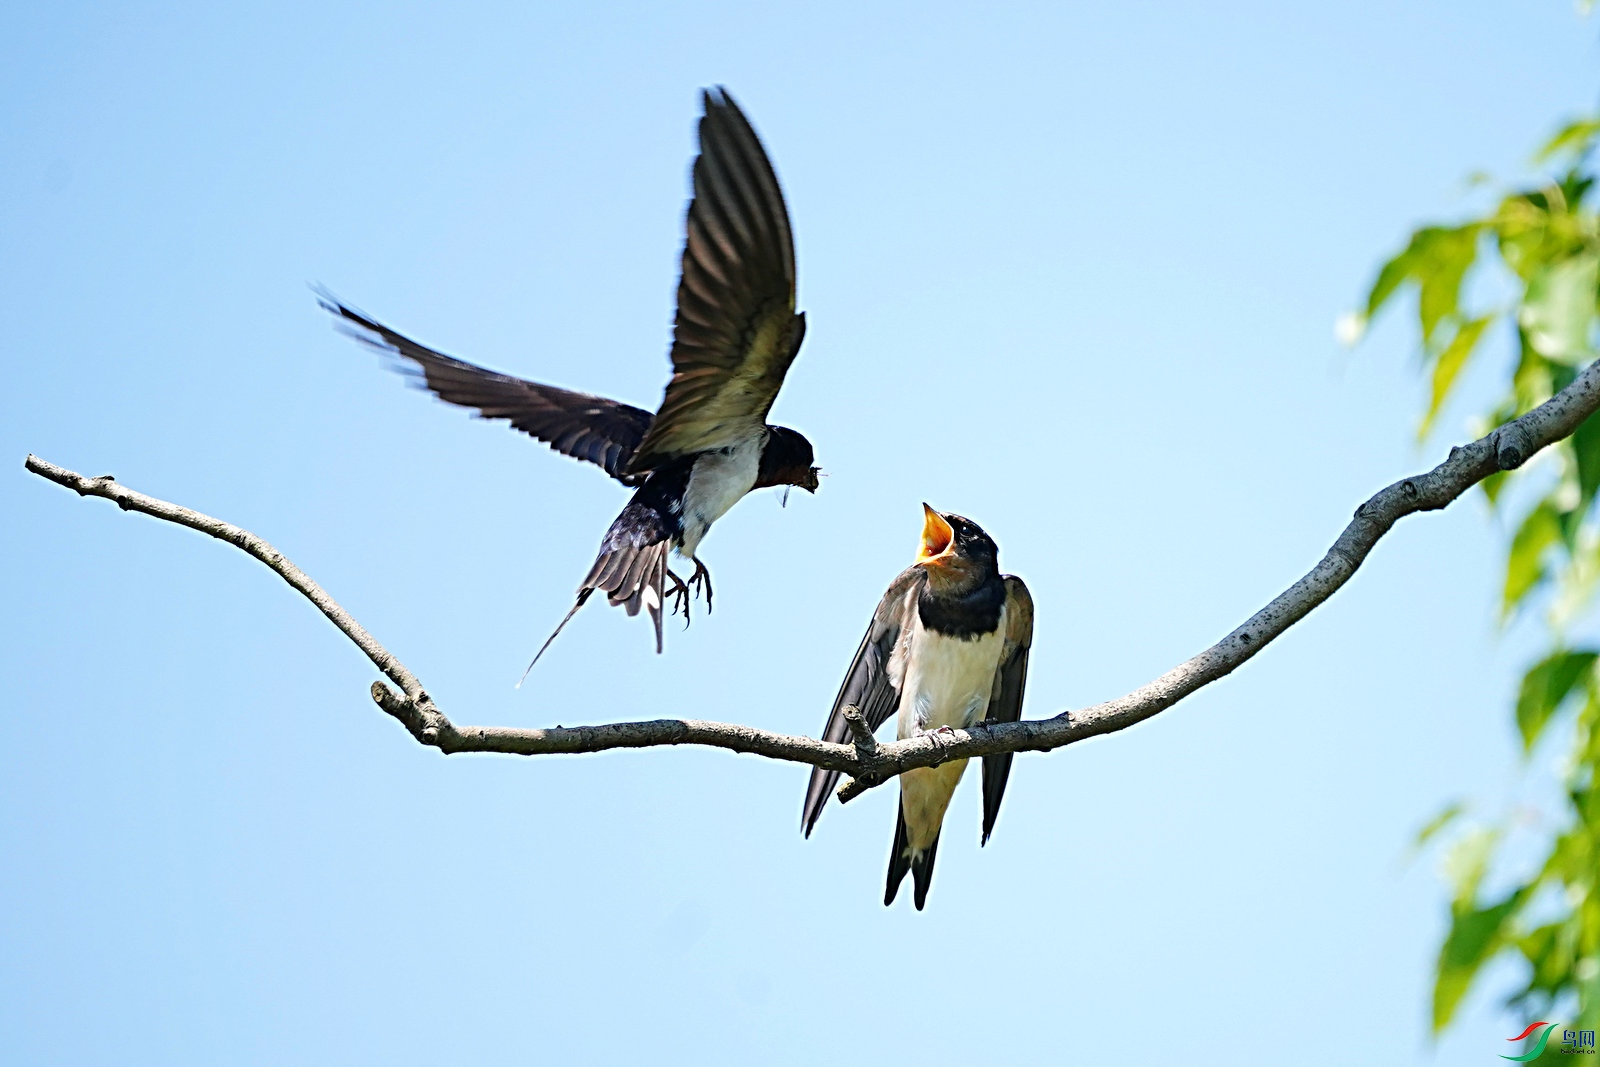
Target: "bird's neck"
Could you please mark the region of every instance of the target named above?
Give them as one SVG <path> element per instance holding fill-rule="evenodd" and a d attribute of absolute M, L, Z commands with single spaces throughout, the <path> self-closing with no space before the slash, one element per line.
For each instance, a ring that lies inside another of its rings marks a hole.
<path fill-rule="evenodd" d="M 918 600 L 918 614 L 924 627 L 948 636 L 972 639 L 993 632 L 997 628 L 1006 597 L 1005 585 L 996 568 L 990 565 L 975 569 L 964 575 L 937 576 L 930 573 L 930 580 Z"/>

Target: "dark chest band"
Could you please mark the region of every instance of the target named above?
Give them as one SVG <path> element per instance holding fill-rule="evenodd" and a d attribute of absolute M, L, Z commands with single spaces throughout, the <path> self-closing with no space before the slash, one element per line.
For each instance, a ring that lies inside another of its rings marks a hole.
<path fill-rule="evenodd" d="M 997 631 L 1006 596 L 1004 581 L 996 574 L 966 594 L 936 595 L 930 587 L 924 589 L 918 600 L 918 615 L 924 627 L 941 635 L 966 640 L 973 640 Z"/>

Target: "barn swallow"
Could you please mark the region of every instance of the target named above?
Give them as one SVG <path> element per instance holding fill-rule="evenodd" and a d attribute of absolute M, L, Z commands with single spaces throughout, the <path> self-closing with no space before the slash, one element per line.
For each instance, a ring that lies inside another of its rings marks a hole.
<path fill-rule="evenodd" d="M 872 730 L 896 714 L 898 739 L 968 727 L 980 721 L 1012 722 L 1020 718 L 1033 626 L 1033 601 L 1021 578 L 999 573 L 996 543 L 971 519 L 934 510 L 926 504 L 921 547 L 915 563 L 895 578 L 879 604 L 839 692 L 824 730 L 824 740 L 845 744 L 849 735 L 843 709 L 854 704 Z M 901 773 L 899 813 L 889 863 L 884 905 L 891 905 L 907 872 L 913 875 L 915 908 L 923 909 L 929 888 L 944 814 L 967 763 L 966 759 Z M 1012 753 L 983 756 L 983 811 L 981 844 L 985 844 L 993 830 L 1009 773 Z M 813 769 L 802 814 L 802 830 L 808 838 L 841 772 Z"/>
<path fill-rule="evenodd" d="M 801 433 L 764 421 L 805 335 L 805 315 L 796 311 L 795 257 L 789 217 L 776 174 L 751 124 L 725 89 L 705 90 L 688 212 L 671 353 L 673 373 L 656 414 L 624 403 L 501 374 L 433 351 L 321 292 L 321 302 L 359 341 L 414 363 L 405 369 L 442 400 L 476 410 L 482 418 L 501 419 L 568 456 L 593 463 L 636 493 L 608 530 L 572 608 L 534 658 L 535 662 L 596 589 L 633 616 L 643 607 L 654 623 L 656 651 L 662 652 L 662 612 L 670 594 L 687 617 L 693 592 L 702 592 L 711 610 L 711 575 L 696 553 L 710 526 L 750 490 L 793 485 L 814 493 L 819 483 L 812 445 Z M 670 548 L 694 565 L 688 583 L 667 567 Z"/>

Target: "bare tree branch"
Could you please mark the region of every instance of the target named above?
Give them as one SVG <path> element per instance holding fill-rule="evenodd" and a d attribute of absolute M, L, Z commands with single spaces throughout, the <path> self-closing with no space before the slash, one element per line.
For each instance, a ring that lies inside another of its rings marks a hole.
<path fill-rule="evenodd" d="M 673 719 L 545 729 L 456 726 L 438 710 L 415 677 L 312 580 L 269 544 L 239 527 L 123 487 L 108 476 L 88 478 L 28 455 L 25 466 L 30 471 L 84 495 L 104 497 L 124 508 L 183 525 L 236 545 L 271 568 L 316 605 L 402 691 L 398 693 L 380 681 L 372 685 L 372 698 L 421 742 L 447 753 L 480 752 L 532 755 L 689 744 L 714 747 L 842 771 L 850 777 L 837 794 L 845 802 L 909 769 L 1002 752 L 1045 751 L 1140 723 L 1239 667 L 1345 584 L 1384 534 L 1401 518 L 1415 512 L 1442 509 L 1493 472 L 1518 468 L 1536 452 L 1566 437 L 1600 407 L 1600 361 L 1587 366 L 1571 384 L 1536 409 L 1468 445 L 1453 448 L 1447 460 L 1425 474 L 1397 481 L 1363 503 L 1323 559 L 1307 574 L 1217 643 L 1125 697 L 1047 719 L 978 725 L 946 736 L 929 735 L 881 744 L 849 718 L 853 744 L 837 744 L 731 724 Z"/>
<path fill-rule="evenodd" d="M 133 491 L 117 483 L 111 475 L 88 478 L 29 455 L 24 463 L 27 470 L 73 490 L 81 496 L 99 496 L 117 503 L 120 508 L 139 512 L 182 525 L 235 545 L 270 568 L 309 600 L 365 653 L 378 669 L 396 683 L 412 700 L 425 696 L 418 680 L 315 582 L 268 542 L 241 528 L 187 508 Z"/>
<path fill-rule="evenodd" d="M 844 706 L 842 713 L 855 744 L 860 751 L 870 754 L 876 751 L 877 744 L 874 736 L 859 708 L 855 704 Z"/>

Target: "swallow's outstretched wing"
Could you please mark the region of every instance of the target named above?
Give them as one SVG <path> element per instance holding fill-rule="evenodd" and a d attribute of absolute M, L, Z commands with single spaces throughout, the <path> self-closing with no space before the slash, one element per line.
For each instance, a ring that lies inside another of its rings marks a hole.
<path fill-rule="evenodd" d="M 1021 716 L 1029 654 L 1032 639 L 1034 610 L 1032 598 L 1021 578 L 1006 574 L 1005 637 L 986 717 L 989 722 L 1015 722 Z M 1009 775 L 1013 753 L 983 756 L 983 804 L 982 843 L 986 843 L 994 827 Z"/>
<path fill-rule="evenodd" d="M 907 631 L 920 594 L 928 579 L 925 569 L 914 565 L 897 576 L 875 610 L 873 618 L 849 668 L 824 729 L 823 740 L 847 744 L 850 734 L 842 709 L 853 704 L 859 708 L 869 728 L 875 730 L 898 711 L 902 679 L 890 670 L 896 647 Z M 808 838 L 841 773 L 813 768 L 802 814 L 802 830 Z"/>
<path fill-rule="evenodd" d="M 795 256 L 788 214 L 774 170 L 751 125 L 726 90 L 716 89 L 703 93 L 704 113 L 699 125 L 700 154 L 693 167 L 693 197 L 688 211 L 671 360 L 674 371 L 655 419 L 626 470 L 635 475 L 682 455 L 732 446 L 762 426 L 804 336 L 804 316 L 795 314 Z"/>
<path fill-rule="evenodd" d="M 653 422 L 650 412 L 617 401 L 504 375 L 439 353 L 346 306 L 325 292 L 318 293 L 323 308 L 338 317 L 351 335 L 374 349 L 405 358 L 415 367 L 407 367 L 424 386 L 445 401 L 476 410 L 483 419 L 507 419 L 512 426 L 540 440 L 562 454 L 599 465 L 609 475 L 630 486 L 642 482 L 644 476 L 627 473 L 626 468 Z"/>

